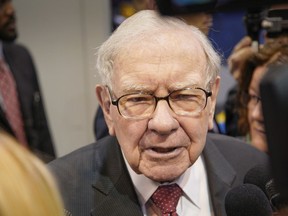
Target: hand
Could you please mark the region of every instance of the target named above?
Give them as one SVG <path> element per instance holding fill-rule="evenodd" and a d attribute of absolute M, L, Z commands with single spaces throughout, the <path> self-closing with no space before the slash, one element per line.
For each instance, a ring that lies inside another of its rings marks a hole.
<path fill-rule="evenodd" d="M 242 71 L 246 61 L 252 56 L 255 51 L 251 46 L 252 44 L 252 40 L 250 37 L 246 36 L 244 38 L 240 40 L 236 46 L 234 48 L 231 55 L 229 56 L 228 61 L 228 65 L 230 72 L 235 79 L 236 80 L 238 80 Z"/>

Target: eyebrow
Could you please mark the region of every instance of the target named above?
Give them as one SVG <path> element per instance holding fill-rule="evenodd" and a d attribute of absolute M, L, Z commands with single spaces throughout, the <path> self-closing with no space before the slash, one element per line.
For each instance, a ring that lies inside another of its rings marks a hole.
<path fill-rule="evenodd" d="M 125 94 L 130 93 L 138 93 L 140 92 L 151 93 L 155 92 L 153 91 L 155 90 L 150 88 L 152 87 L 146 86 L 139 84 L 131 83 L 133 84 L 123 85 L 120 87 L 124 90 L 121 91 Z"/>

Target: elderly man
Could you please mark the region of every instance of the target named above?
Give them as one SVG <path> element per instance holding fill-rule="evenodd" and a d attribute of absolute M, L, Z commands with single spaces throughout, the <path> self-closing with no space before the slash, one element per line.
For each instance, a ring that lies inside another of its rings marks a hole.
<path fill-rule="evenodd" d="M 249 169 L 257 164 L 267 162 L 267 155 L 235 139 L 215 134 L 207 135 L 207 131 L 213 127 L 213 116 L 220 79 L 218 75 L 220 60 L 204 34 L 176 18 L 161 17 L 154 11 L 141 11 L 124 21 L 112 35 L 98 50 L 97 68 L 102 79 L 102 84 L 96 86 L 96 94 L 103 111 L 111 135 L 50 163 L 50 167 L 58 182 L 67 210 L 73 215 L 165 215 L 198 215 L 207 216 L 212 215 L 221 216 L 225 215 L 224 198 L 228 190 L 242 183 L 243 177 Z"/>

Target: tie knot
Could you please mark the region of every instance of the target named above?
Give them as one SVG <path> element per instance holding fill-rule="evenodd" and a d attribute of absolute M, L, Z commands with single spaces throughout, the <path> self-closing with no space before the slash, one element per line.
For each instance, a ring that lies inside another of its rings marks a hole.
<path fill-rule="evenodd" d="M 176 208 L 179 200 L 182 194 L 183 193 L 181 188 L 176 184 L 171 184 L 173 185 L 169 185 L 159 186 L 152 196 L 151 198 L 152 200 L 155 204 L 161 211 L 163 215 L 168 215 L 174 213 L 176 214 Z"/>

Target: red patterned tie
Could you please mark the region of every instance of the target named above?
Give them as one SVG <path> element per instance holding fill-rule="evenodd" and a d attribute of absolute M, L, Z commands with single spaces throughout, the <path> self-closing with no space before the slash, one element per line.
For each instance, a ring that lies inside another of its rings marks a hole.
<path fill-rule="evenodd" d="M 169 185 L 159 186 L 158 188 L 154 193 L 151 198 L 152 200 L 155 204 L 161 211 L 162 212 L 162 216 L 178 216 L 178 213 L 177 215 L 176 211 L 177 204 L 183 192 L 181 188 L 176 184 L 171 184 L 173 185 Z"/>
<path fill-rule="evenodd" d="M 0 61 L 0 87 L 1 95 L 3 100 L 4 110 L 8 121 L 12 128 L 14 132 L 16 137 L 20 143 L 26 146 L 27 146 L 27 142 L 26 137 L 24 131 L 24 126 L 22 116 L 18 99 L 18 94 L 16 89 L 16 85 L 13 77 L 9 68 L 6 64 L 1 58 Z"/>

